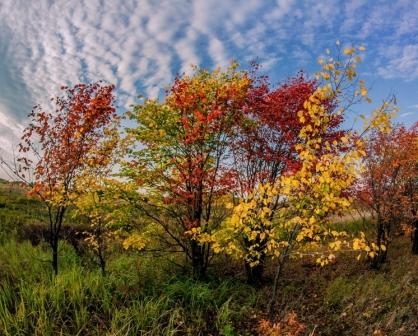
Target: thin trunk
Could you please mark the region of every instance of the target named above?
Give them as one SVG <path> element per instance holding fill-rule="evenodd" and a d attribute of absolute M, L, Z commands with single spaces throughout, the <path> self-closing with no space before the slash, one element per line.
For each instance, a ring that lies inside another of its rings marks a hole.
<path fill-rule="evenodd" d="M 273 284 L 273 291 L 267 309 L 267 311 L 270 321 L 273 317 L 274 307 L 276 300 L 278 286 L 279 280 L 283 271 L 284 265 L 289 255 L 289 252 L 293 246 L 295 237 L 301 226 L 296 225 L 293 229 L 289 236 L 288 240 L 288 244 L 285 249 L 280 256 L 277 266 Z"/>
<path fill-rule="evenodd" d="M 60 207 L 57 211 L 56 217 L 54 223 L 51 223 L 50 230 L 51 228 L 50 237 L 50 243 L 52 251 L 52 267 L 55 275 L 59 274 L 58 273 L 58 254 L 59 236 L 66 208 L 64 207 Z"/>
<path fill-rule="evenodd" d="M 98 253 L 100 268 L 101 268 L 102 276 L 106 276 L 106 262 L 104 257 L 102 251 L 99 251 Z"/>
<path fill-rule="evenodd" d="M 54 239 L 53 243 L 51 244 L 52 250 L 52 267 L 55 275 L 59 274 L 58 273 L 58 239 Z"/>
<path fill-rule="evenodd" d="M 387 225 L 385 225 L 384 221 L 381 216 L 382 215 L 378 214 L 377 219 L 377 246 L 385 245 L 387 248 L 388 241 L 387 237 L 388 235 L 387 230 L 389 229 Z M 382 266 L 381 265 L 385 263 L 387 258 L 387 249 L 384 251 L 379 251 L 378 255 L 376 256 L 372 259 L 371 260 L 370 264 L 373 269 L 378 269 Z"/>
<path fill-rule="evenodd" d="M 418 255 L 418 219 L 415 219 L 414 224 L 413 222 L 413 227 L 414 231 L 412 233 L 412 253 Z"/>

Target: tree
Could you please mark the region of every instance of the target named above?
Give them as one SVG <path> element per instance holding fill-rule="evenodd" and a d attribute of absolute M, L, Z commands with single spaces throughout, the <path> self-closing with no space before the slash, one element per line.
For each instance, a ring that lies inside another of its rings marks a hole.
<path fill-rule="evenodd" d="M 59 236 L 65 214 L 72 203 L 77 179 L 89 167 L 107 165 L 110 151 L 107 142 L 100 141 L 105 137 L 106 129 L 116 121 L 115 98 L 113 94 L 114 86 L 100 82 L 89 84 L 78 84 L 73 87 L 62 87 L 62 95 L 51 99 L 55 106 L 55 112 L 47 112 L 38 104 L 29 115 L 30 124 L 24 131 L 19 149 L 21 155 L 18 159 L 18 167 L 13 172 L 22 180 L 29 184 L 27 173 L 33 169 L 33 181 L 31 181 L 31 194 L 39 196 L 47 208 L 49 221 L 49 236 L 48 240 L 52 251 L 52 265 L 54 272 L 58 274 L 58 250 Z"/>
<path fill-rule="evenodd" d="M 264 94 L 263 99 L 257 98 L 249 109 L 250 113 L 250 126 L 244 129 L 244 136 L 239 138 L 238 155 L 241 166 L 238 170 L 245 186 L 238 203 L 232 204 L 232 214 L 211 237 L 202 235 L 201 239 L 212 241 L 215 251 L 223 251 L 247 262 L 248 275 L 259 281 L 266 258 L 286 254 L 291 247 L 289 241 L 304 241 L 304 238 L 296 238 L 301 231 L 312 240 L 316 234 L 301 230 L 305 224 L 311 228 L 317 221 L 316 217 L 301 215 L 297 204 L 301 197 L 308 206 L 309 191 L 315 185 L 321 187 L 324 181 L 313 181 L 320 175 L 328 169 L 334 169 L 332 161 L 341 160 L 340 153 L 348 151 L 348 133 L 337 129 L 343 120 L 342 105 L 348 102 L 348 90 L 346 85 L 344 92 L 339 92 L 340 87 L 350 81 L 347 74 L 353 79 L 354 59 L 350 58 L 347 63 L 335 69 L 335 63 L 324 64 L 325 71 L 320 75 L 329 83 L 320 88 L 319 82 L 306 80 L 303 76 L 293 78 L 280 87 Z M 311 209 L 321 204 L 322 200 L 316 199 Z M 332 172 L 336 177 L 341 175 L 340 179 L 346 179 L 347 174 L 339 174 Z M 334 70 L 345 71 L 341 76 L 335 76 Z M 315 198 L 321 198 L 323 194 L 314 191 Z M 329 211 L 321 211 L 321 218 L 326 217 Z M 302 178 L 301 174 L 311 174 Z M 311 105 L 314 112 L 308 110 Z M 338 169 L 344 166 L 341 162 Z M 318 163 L 318 171 L 314 170 Z M 332 189 L 327 185 L 328 191 Z M 351 100 L 357 99 L 353 96 Z"/>
<path fill-rule="evenodd" d="M 267 182 L 259 184 L 236 204 L 231 204 L 232 214 L 224 221 L 222 226 L 211 235 L 200 235 L 201 241 L 211 242 L 215 252 L 224 252 L 238 259 L 251 260 L 250 267 L 256 267 L 264 256 L 278 258 L 271 305 L 274 302 L 278 281 L 284 265 L 290 255 L 300 255 L 310 254 L 317 255 L 316 261 L 323 266 L 335 257 L 334 253 L 343 247 L 377 254 L 376 250 L 370 251 L 363 235 L 353 241 L 352 246 L 345 232 L 336 232 L 330 228 L 330 216 L 344 211 L 351 205 L 350 189 L 357 177 L 359 161 L 365 153 L 361 139 L 355 132 L 335 132 L 335 128 L 353 103 L 362 99 L 368 99 L 364 81 L 356 81 L 356 64 L 361 60 L 355 53 L 363 49 L 350 48 L 342 52 L 347 56 L 344 61 L 340 55 L 336 60 L 331 58 L 325 63 L 321 61 L 322 71 L 316 75 L 324 81 L 304 102 L 302 108 L 297 114 L 301 125 L 295 147 L 299 168 L 281 175 L 274 183 Z M 373 113 L 369 127 L 386 127 L 392 106 L 385 103 L 384 107 Z M 325 251 L 309 253 L 321 242 L 326 242 L 329 249 Z M 279 201 L 274 216 L 271 216 L 273 205 Z M 242 236 L 246 236 L 247 244 L 242 244 Z"/>
<path fill-rule="evenodd" d="M 131 160 L 126 163 L 123 174 L 136 184 L 140 191 L 137 205 L 148 218 L 159 225 L 163 234 L 160 238 L 170 250 L 174 245 L 180 248 L 191 262 L 195 277 L 203 277 L 209 262 L 210 249 L 209 244 L 197 241 L 190 232 L 209 232 L 223 219 L 215 214 L 219 199 L 231 190 L 235 182 L 233 172 L 229 165 L 229 144 L 234 132 L 234 127 L 242 117 L 242 110 L 247 98 L 247 93 L 251 86 L 251 80 L 246 72 L 237 70 L 237 64 L 232 64 L 224 73 L 219 69 L 211 72 L 197 68 L 192 76 L 184 76 L 176 78 L 163 101 L 148 99 L 133 108 L 133 112 L 128 115 L 138 123 L 137 127 L 128 129 L 128 133 L 132 135 L 136 141 L 131 150 Z"/>
<path fill-rule="evenodd" d="M 376 244 L 389 246 L 392 234 L 395 229 L 399 229 L 402 221 L 412 226 L 416 218 L 417 203 L 416 180 L 418 173 L 418 122 L 409 129 L 400 125 L 395 126 L 388 133 L 380 130 L 374 130 L 368 137 L 366 141 L 366 155 L 364 159 L 364 171 L 357 187 L 358 196 L 362 203 L 369 207 L 376 219 Z M 386 260 L 387 250 L 372 260 L 372 266 L 377 267 Z M 413 230 L 409 230 L 413 232 L 414 242 L 417 238 Z"/>
<path fill-rule="evenodd" d="M 245 120 L 241 123 L 239 132 L 232 145 L 234 164 L 237 173 L 239 184 L 237 199 L 244 198 L 255 201 L 256 194 L 263 198 L 264 194 L 263 185 L 274 185 L 283 175 L 295 173 L 301 165 L 296 146 L 304 141 L 299 135 L 302 126 L 297 113 L 302 110 L 304 103 L 314 92 L 318 85 L 317 81 L 306 79 L 302 72 L 298 76 L 289 79 L 276 88 L 269 89 L 265 77 L 261 77 L 261 85 L 257 85 L 250 93 L 250 99 L 245 110 Z M 264 220 L 260 221 L 254 218 L 254 221 L 247 222 L 246 226 L 257 226 L 258 235 L 255 239 L 247 237 L 247 233 L 242 231 L 241 246 L 247 249 L 245 263 L 249 283 L 260 283 L 264 267 L 264 262 L 267 256 L 266 245 L 269 228 L 263 226 Z M 337 128 L 343 120 L 342 115 L 336 114 L 331 100 L 326 107 L 330 112 L 331 123 L 326 133 L 322 135 L 324 140 L 331 142 L 342 137 L 345 133 Z M 260 200 L 256 201 L 256 206 L 251 210 L 257 213 L 263 213 L 272 220 L 280 206 L 286 205 L 280 199 L 280 195 L 276 195 L 272 201 L 266 204 Z"/>

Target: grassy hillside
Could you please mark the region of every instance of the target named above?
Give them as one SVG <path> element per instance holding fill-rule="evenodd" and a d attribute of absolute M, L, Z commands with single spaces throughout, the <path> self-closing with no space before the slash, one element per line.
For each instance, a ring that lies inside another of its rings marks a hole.
<path fill-rule="evenodd" d="M 45 222 L 46 212 L 42 204 L 37 199 L 28 197 L 27 198 L 26 191 L 20 183 L 16 182 L 9 182 L 0 179 L 0 241 L 1 241 L 8 237 L 16 235 L 25 225 L 34 224 Z"/>
<path fill-rule="evenodd" d="M 245 284 L 245 273 L 241 266 L 224 257 L 215 259 L 207 280 L 199 282 L 189 279 L 187 270 L 181 267 L 182 257 L 160 258 L 138 253 L 122 253 L 115 247 L 108 264 L 108 275 L 103 277 L 96 265 L 87 258 L 77 255 L 72 247 L 65 243 L 61 244 L 60 274 L 55 278 L 51 276 L 48 247 L 45 243 L 33 247 L 28 241 L 18 242 L 12 236 L 17 233 L 15 225 L 24 226 L 43 219 L 42 208 L 36 200 L 28 199 L 20 188 L 12 184 L 0 182 L 0 213 L 3 238 L 0 244 L 0 335 L 241 335 L 269 335 L 259 325 L 265 317 L 266 306 L 271 294 L 272 265 L 269 266 L 265 283 L 258 289 Z M 418 258 L 410 254 L 410 244 L 406 236 L 397 237 L 390 249 L 388 263 L 378 271 L 370 270 L 367 264 L 355 260 L 355 256 L 341 253 L 335 263 L 324 268 L 318 268 L 311 259 L 297 260 L 287 265 L 281 280 L 276 315 L 280 318 L 293 311 L 297 316 L 297 324 L 306 326 L 296 335 L 415 335 L 418 328 Z M 356 222 L 348 226 L 353 231 L 363 229 L 364 223 Z M 288 330 L 296 330 L 290 321 Z M 228 274 L 242 274 L 233 278 Z"/>

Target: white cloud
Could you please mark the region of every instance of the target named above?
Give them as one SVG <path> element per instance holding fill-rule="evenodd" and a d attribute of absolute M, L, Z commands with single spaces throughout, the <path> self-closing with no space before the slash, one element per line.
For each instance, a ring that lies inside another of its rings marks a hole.
<path fill-rule="evenodd" d="M 414 45 L 407 45 L 398 47 L 396 51 L 392 51 L 392 56 L 386 65 L 382 66 L 378 69 L 378 74 L 385 78 L 401 78 L 405 80 L 413 80 L 418 78 L 418 44 Z"/>
<path fill-rule="evenodd" d="M 83 0 L 77 1 L 55 0 L 0 0 L 0 102 L 2 106 L 3 126 L 7 124 L 8 132 L 3 127 L 0 136 L 1 149 L 23 123 L 32 104 L 45 101 L 57 94 L 59 86 L 82 81 L 103 79 L 117 84 L 119 103 L 123 110 L 141 92 L 156 97 L 177 73 L 190 72 L 190 65 L 226 65 L 232 57 L 243 64 L 258 57 L 260 63 L 274 75 L 309 65 L 326 47 L 331 47 L 336 39 L 346 37 L 349 44 L 352 39 L 370 39 L 367 44 L 369 50 L 386 50 L 378 57 L 385 62 L 371 64 L 380 76 L 387 78 L 413 79 L 418 77 L 418 48 L 416 37 L 418 33 L 418 2 L 411 0 L 370 2 L 363 0 L 351 0 L 341 5 L 338 1 L 252 0 L 105 0 Z M 405 36 L 410 37 L 407 45 L 401 41 Z"/>
<path fill-rule="evenodd" d="M 411 112 L 404 112 L 406 113 L 402 113 L 398 116 L 402 118 L 413 115 L 415 113 Z"/>
<path fill-rule="evenodd" d="M 12 162 L 13 158 L 13 152 L 16 152 L 18 143 L 19 144 L 22 131 L 24 127 L 20 122 L 13 117 L 4 105 L 0 104 L 0 158 L 8 162 Z M 0 169 L 0 178 L 8 178 L 6 172 L 2 169 Z"/>
<path fill-rule="evenodd" d="M 348 2 L 347 3 L 346 1 L 344 10 L 345 14 L 345 18 L 342 24 L 342 30 L 344 31 L 348 31 L 354 27 L 355 28 L 363 18 L 363 13 L 360 9 L 365 5 L 367 1 L 365 0 L 353 0 Z"/>

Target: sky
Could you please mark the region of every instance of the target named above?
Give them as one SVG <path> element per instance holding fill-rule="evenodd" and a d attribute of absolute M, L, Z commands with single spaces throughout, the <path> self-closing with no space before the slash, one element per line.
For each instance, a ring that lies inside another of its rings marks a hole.
<path fill-rule="evenodd" d="M 58 94 L 60 86 L 103 79 L 116 85 L 119 111 L 126 111 L 138 95 L 157 97 L 178 73 L 190 72 L 192 64 L 212 69 L 217 66 L 226 66 L 232 58 L 244 66 L 256 58 L 273 83 L 277 83 L 301 70 L 311 74 L 318 69 L 317 60 L 326 48 L 334 49 L 336 40 L 340 40 L 343 46 L 364 45 L 367 49 L 365 59 L 359 71 L 371 88 L 370 95 L 376 103 L 392 94 L 396 95 L 400 109 L 397 120 L 409 125 L 418 120 L 418 0 L 378 1 L 355 0 L 349 1 L 327 0 L 76 0 L 0 0 L 0 155 L 7 158 L 16 147 L 32 106 L 39 103 L 48 104 L 49 98 Z M 374 106 L 360 105 L 359 113 L 366 112 Z"/>

